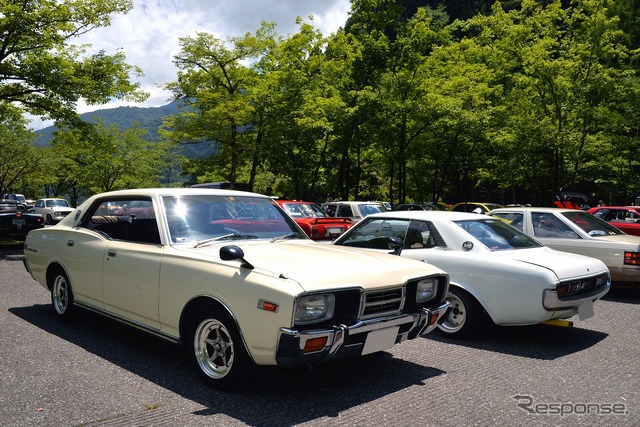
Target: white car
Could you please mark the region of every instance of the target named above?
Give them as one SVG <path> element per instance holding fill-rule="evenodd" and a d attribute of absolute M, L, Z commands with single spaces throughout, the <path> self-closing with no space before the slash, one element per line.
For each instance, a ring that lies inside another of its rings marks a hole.
<path fill-rule="evenodd" d="M 46 225 L 56 224 L 74 210 L 65 199 L 55 198 L 45 198 L 36 200 L 32 211 L 43 216 Z"/>
<path fill-rule="evenodd" d="M 355 357 L 387 349 L 400 342 L 423 335 L 433 330 L 450 305 L 445 301 L 449 276 L 436 267 L 384 254 L 317 244 L 269 197 L 241 191 L 185 188 L 116 191 L 93 196 L 56 226 L 30 232 L 25 243 L 25 266 L 33 278 L 50 291 L 55 315 L 62 320 L 70 320 L 79 305 L 186 347 L 205 382 L 222 389 L 238 386 L 251 365 L 276 365 L 284 367 L 319 363 L 338 358 Z M 120 211 L 109 211 L 108 206 L 122 206 Z"/>
<path fill-rule="evenodd" d="M 367 202 L 361 201 L 338 201 L 336 202 L 327 202 L 322 205 L 323 210 L 333 217 L 343 217 L 350 218 L 354 221 L 358 221 L 371 214 L 383 212 L 389 210 L 380 202 L 371 201 Z"/>
<path fill-rule="evenodd" d="M 600 259 L 610 270 L 613 285 L 640 285 L 640 236 L 629 235 L 610 224 L 585 211 L 572 209 L 535 207 L 519 207 L 495 209 L 490 212 L 491 216 L 503 219 L 526 234 L 535 238 L 547 246 L 557 250 L 580 254 Z"/>
<path fill-rule="evenodd" d="M 607 293 L 610 287 L 609 271 L 603 263 L 596 259 L 552 250 L 510 226 L 502 220 L 479 214 L 445 211 L 395 211 L 368 216 L 334 241 L 333 245 L 366 248 L 382 253 L 390 251 L 389 245 L 403 256 L 435 265 L 450 274 L 450 288 L 448 298 L 453 307 L 439 327 L 442 332 L 454 336 L 470 336 L 487 316 L 496 325 L 521 325 L 536 324 L 555 319 L 567 319 L 579 313 L 579 319 L 585 319 L 593 315 L 593 303 Z"/>

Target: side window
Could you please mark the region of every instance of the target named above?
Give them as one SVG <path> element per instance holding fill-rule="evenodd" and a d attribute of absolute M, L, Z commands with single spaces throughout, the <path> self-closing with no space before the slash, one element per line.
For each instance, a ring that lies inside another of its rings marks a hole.
<path fill-rule="evenodd" d="M 398 237 L 403 241 L 409 224 L 409 220 L 396 220 L 376 219 L 364 223 L 355 233 L 351 233 L 349 239 L 342 242 L 342 245 L 366 248 L 389 250 L 389 237 Z"/>
<path fill-rule="evenodd" d="M 519 230 L 519 231 L 523 231 L 523 219 L 524 215 L 520 212 L 510 212 L 506 213 L 496 213 L 491 215 L 498 218 L 499 218 L 513 227 Z"/>
<path fill-rule="evenodd" d="M 338 205 L 336 216 L 339 217 L 352 217 L 353 213 L 350 205 Z"/>
<path fill-rule="evenodd" d="M 535 237 L 564 238 L 572 238 L 579 239 L 579 236 L 571 230 L 571 228 L 554 215 L 546 213 L 532 212 L 531 216 Z"/>
<path fill-rule="evenodd" d="M 417 221 L 413 220 L 410 224 L 404 239 L 404 249 L 418 249 L 431 248 L 437 246 L 440 239 L 438 239 L 438 233 L 433 225 L 424 221 Z"/>
<path fill-rule="evenodd" d="M 106 200 L 96 205 L 88 219 L 86 219 L 86 228 L 93 230 L 101 234 L 105 237 L 111 239 L 141 243 L 145 243 L 160 244 L 160 236 L 158 226 L 152 201 L 149 199 L 128 199 L 126 200 Z"/>
<path fill-rule="evenodd" d="M 335 217 L 336 215 L 336 205 L 326 205 L 324 208 L 325 212 L 330 216 Z"/>

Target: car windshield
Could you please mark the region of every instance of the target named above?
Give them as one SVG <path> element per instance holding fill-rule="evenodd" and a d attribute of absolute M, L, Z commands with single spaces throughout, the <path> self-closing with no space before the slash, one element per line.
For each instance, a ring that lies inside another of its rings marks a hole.
<path fill-rule="evenodd" d="M 489 249 L 493 251 L 501 250 L 520 249 L 539 247 L 543 246 L 542 244 L 508 224 L 500 219 L 479 219 L 475 220 L 453 221 L 459 226 L 482 243 Z"/>
<path fill-rule="evenodd" d="M 199 195 L 167 196 L 162 198 L 170 234 L 170 238 L 173 243 L 180 243 L 200 245 L 204 242 L 245 239 L 276 238 L 284 236 L 305 237 L 296 225 L 277 205 L 272 199 L 247 196 Z"/>
<path fill-rule="evenodd" d="M 589 235 L 594 237 L 601 236 L 626 234 L 624 232 L 606 222 L 587 212 L 575 210 L 577 211 L 563 212 L 562 215 Z"/>
<path fill-rule="evenodd" d="M 322 218 L 327 217 L 326 213 L 317 205 L 313 203 L 283 203 L 283 207 L 287 212 L 290 215 L 294 218 Z"/>
<path fill-rule="evenodd" d="M 69 205 L 66 200 L 59 200 L 55 199 L 57 200 L 51 200 L 47 202 L 48 207 L 49 206 L 52 206 L 69 207 Z"/>

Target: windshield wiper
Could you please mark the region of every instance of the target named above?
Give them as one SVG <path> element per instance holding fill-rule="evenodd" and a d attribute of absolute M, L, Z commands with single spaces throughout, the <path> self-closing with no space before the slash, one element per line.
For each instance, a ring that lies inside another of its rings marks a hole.
<path fill-rule="evenodd" d="M 236 233 L 230 233 L 228 234 L 211 238 L 199 241 L 194 245 L 194 249 L 212 242 L 223 240 L 247 239 L 254 239 L 258 237 L 254 235 L 247 235 Z"/>
<path fill-rule="evenodd" d="M 299 233 L 291 233 L 289 234 L 275 237 L 271 239 L 271 242 L 281 241 L 282 240 L 294 239 L 300 238 L 300 237 Z"/>

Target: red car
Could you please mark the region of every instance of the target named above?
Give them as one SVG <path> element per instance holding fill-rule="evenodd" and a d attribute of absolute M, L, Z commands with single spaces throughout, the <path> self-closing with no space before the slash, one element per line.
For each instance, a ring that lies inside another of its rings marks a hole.
<path fill-rule="evenodd" d="M 588 212 L 608 222 L 628 234 L 633 235 L 640 236 L 640 206 L 598 206 L 588 210 Z"/>
<path fill-rule="evenodd" d="M 339 217 L 330 217 L 320 206 L 315 203 L 310 202 L 278 199 L 277 202 L 305 232 L 312 240 L 332 240 L 338 237 L 355 223 L 351 218 Z"/>

